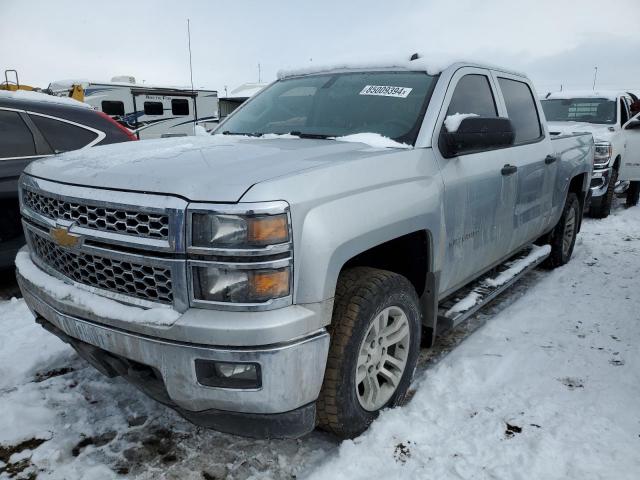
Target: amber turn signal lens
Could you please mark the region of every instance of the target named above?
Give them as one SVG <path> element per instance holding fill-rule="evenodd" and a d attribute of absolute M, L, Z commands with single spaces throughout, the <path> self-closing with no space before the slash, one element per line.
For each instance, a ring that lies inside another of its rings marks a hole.
<path fill-rule="evenodd" d="M 284 243 L 289 240 L 288 223 L 286 214 L 272 216 L 256 217 L 248 219 L 248 243 L 254 245 L 269 245 L 273 244 Z"/>
<path fill-rule="evenodd" d="M 285 269 L 273 270 L 257 271 L 253 273 L 250 278 L 250 296 L 256 301 L 265 301 L 269 299 L 284 297 L 289 294 L 289 285 L 290 281 L 289 268 L 283 268 Z"/>

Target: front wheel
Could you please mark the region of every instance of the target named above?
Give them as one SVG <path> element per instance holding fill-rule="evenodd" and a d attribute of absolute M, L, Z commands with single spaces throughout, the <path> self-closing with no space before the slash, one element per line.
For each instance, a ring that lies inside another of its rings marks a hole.
<path fill-rule="evenodd" d="M 640 198 L 640 181 L 631 181 L 626 194 L 626 207 L 632 207 L 637 205 Z"/>
<path fill-rule="evenodd" d="M 581 217 L 581 210 L 577 195 L 570 192 L 567 197 L 563 211 L 560 219 L 550 234 L 551 253 L 545 262 L 546 268 L 556 268 L 565 264 L 570 260 L 576 241 L 578 231 L 578 227 Z"/>
<path fill-rule="evenodd" d="M 330 328 L 331 342 L 323 385 L 317 404 L 318 426 L 343 438 L 351 438 L 362 433 L 384 408 L 396 406 L 403 401 L 413 376 L 419 354 L 421 330 L 421 317 L 418 297 L 412 284 L 403 276 L 387 271 L 365 267 L 356 267 L 345 271 L 339 276 L 332 322 Z"/>
<path fill-rule="evenodd" d="M 590 216 L 597 218 L 605 218 L 609 216 L 614 200 L 615 187 L 618 177 L 618 171 L 614 168 L 611 174 L 608 185 L 607 190 L 604 195 L 600 198 L 600 202 L 597 204 L 593 204 L 589 210 Z"/>

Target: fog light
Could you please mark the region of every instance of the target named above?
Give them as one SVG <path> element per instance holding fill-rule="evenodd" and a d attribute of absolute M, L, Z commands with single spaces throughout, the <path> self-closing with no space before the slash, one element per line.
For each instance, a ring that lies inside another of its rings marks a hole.
<path fill-rule="evenodd" d="M 257 389 L 261 387 L 261 377 L 260 364 L 254 363 L 220 362 L 196 359 L 195 362 L 196 376 L 199 383 L 206 386 L 215 387 L 241 389 Z"/>

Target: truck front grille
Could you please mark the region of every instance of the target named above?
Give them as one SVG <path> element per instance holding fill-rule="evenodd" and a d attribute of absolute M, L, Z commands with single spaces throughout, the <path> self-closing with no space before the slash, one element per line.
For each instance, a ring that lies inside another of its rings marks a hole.
<path fill-rule="evenodd" d="M 62 200 L 24 189 L 23 194 L 23 203 L 31 210 L 52 219 L 63 219 L 73 221 L 79 226 L 102 231 L 132 235 L 147 238 L 167 240 L 169 236 L 169 219 L 167 215 L 133 211 L 115 208 L 107 208 L 84 203 L 78 203 L 70 201 Z"/>
<path fill-rule="evenodd" d="M 169 304 L 173 302 L 171 269 L 139 264 L 61 248 L 51 241 L 29 231 L 30 243 L 33 252 L 44 264 L 63 275 L 76 282 L 86 285 L 143 299 Z"/>

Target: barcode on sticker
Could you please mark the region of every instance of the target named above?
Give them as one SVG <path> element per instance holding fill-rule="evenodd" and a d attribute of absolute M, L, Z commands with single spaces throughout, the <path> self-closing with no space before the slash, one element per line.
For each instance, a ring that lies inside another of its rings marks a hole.
<path fill-rule="evenodd" d="M 384 96 L 391 97 L 406 98 L 412 90 L 412 88 L 393 86 L 367 85 L 361 90 L 360 95 L 365 95 Z"/>

